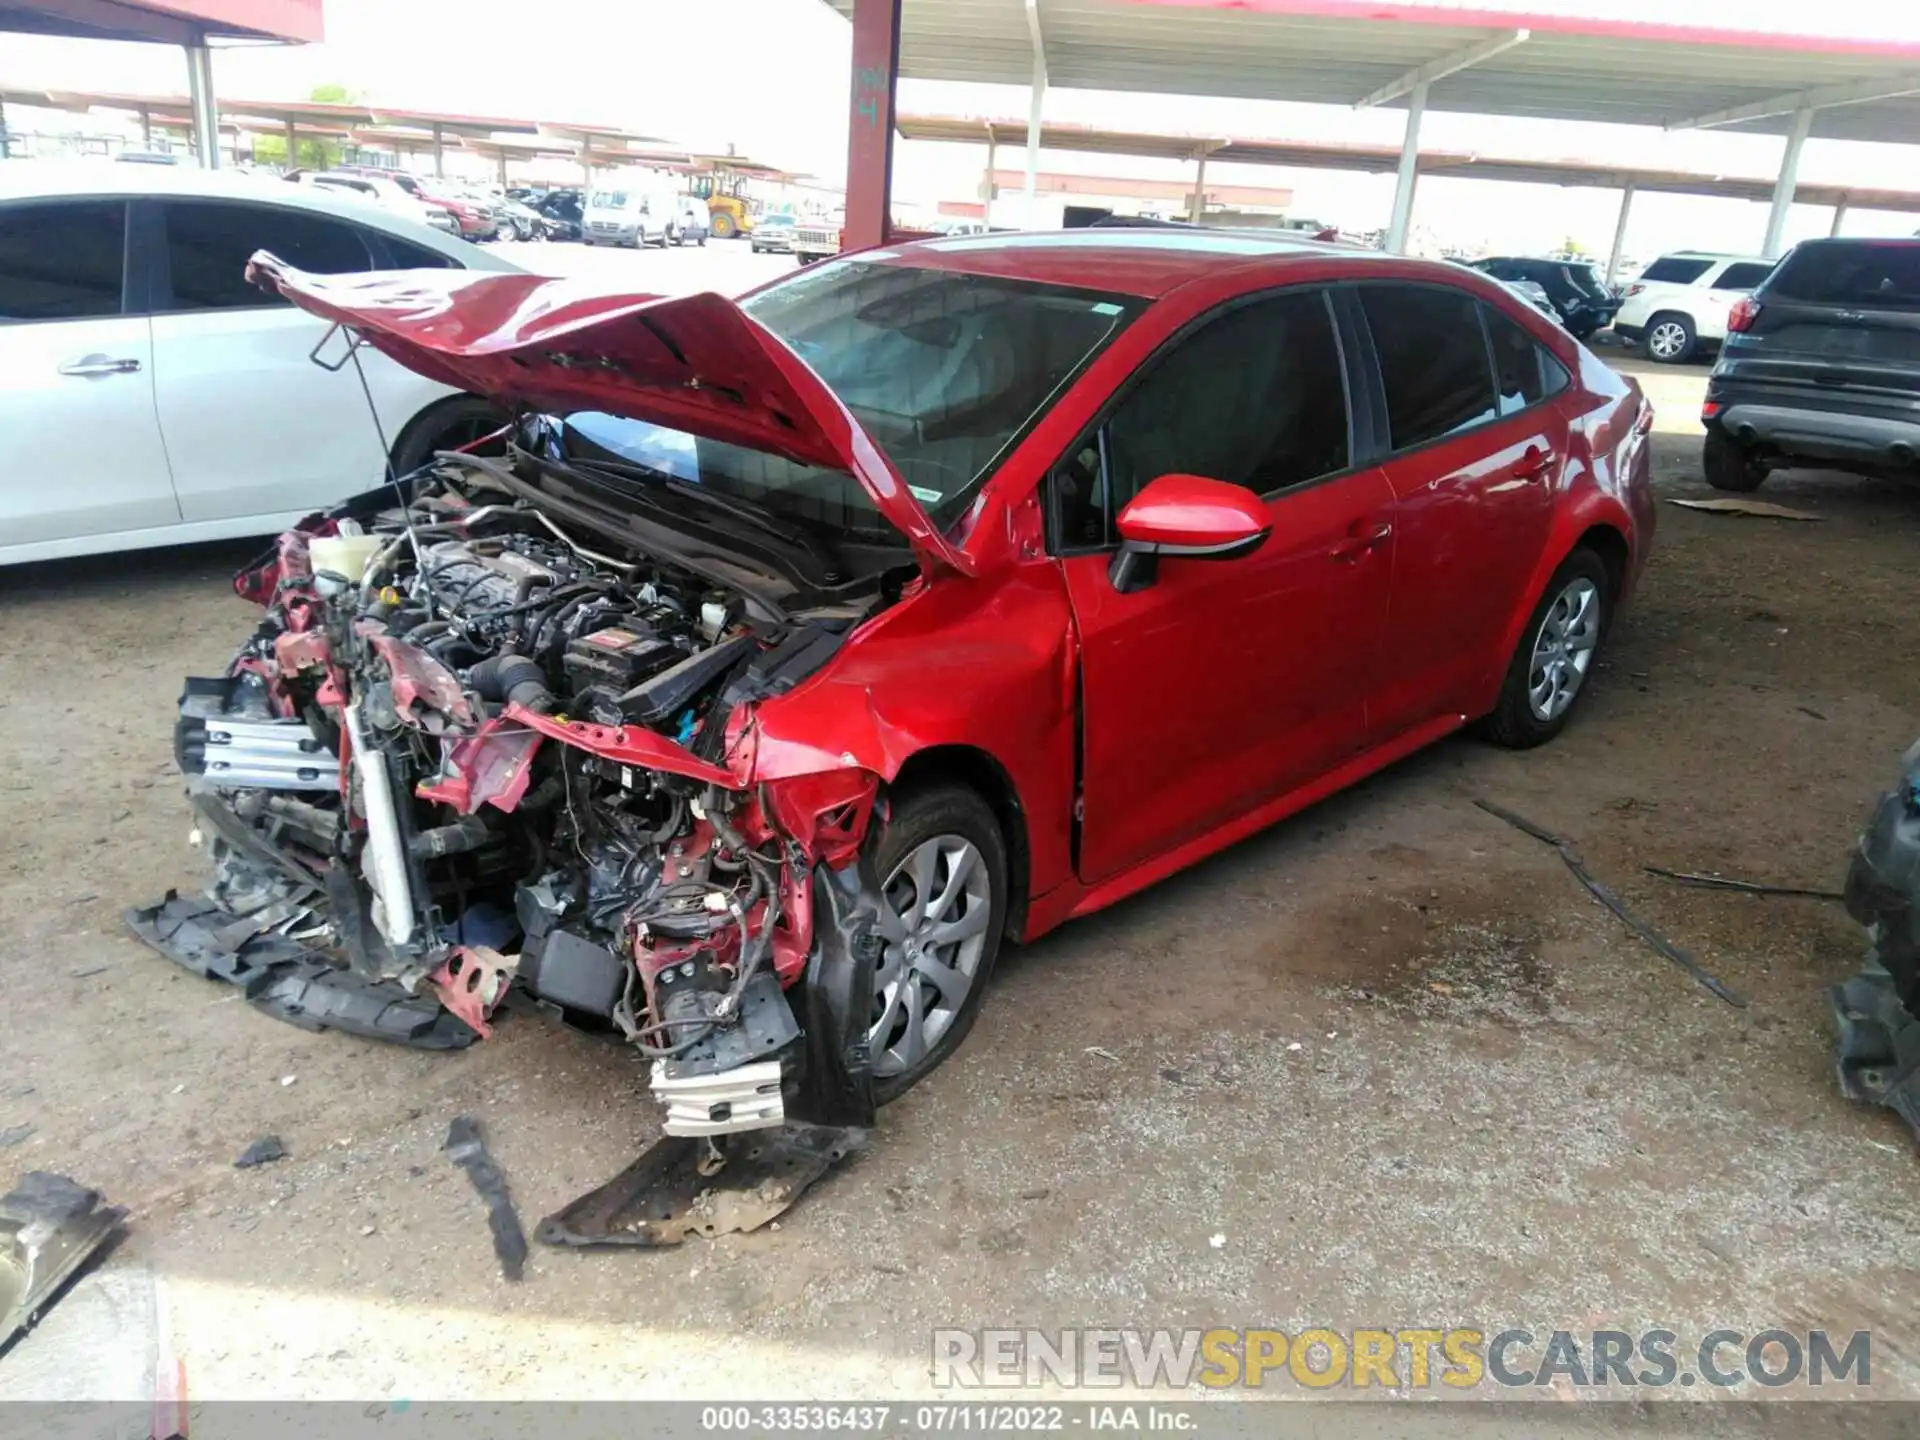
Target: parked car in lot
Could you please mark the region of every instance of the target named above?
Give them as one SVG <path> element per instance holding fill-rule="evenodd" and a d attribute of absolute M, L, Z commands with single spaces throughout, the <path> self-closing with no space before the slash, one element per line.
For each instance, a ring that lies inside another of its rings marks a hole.
<path fill-rule="evenodd" d="M 704 246 L 709 238 L 709 208 L 702 202 L 684 196 L 679 197 L 677 211 L 669 226 L 668 241 L 677 246 L 695 245 Z"/>
<path fill-rule="evenodd" d="M 1585 339 L 1612 322 L 1621 302 L 1593 265 L 1587 262 L 1523 257 L 1492 257 L 1473 262 L 1473 267 L 1506 282 L 1529 282 L 1542 288 L 1562 323 L 1576 339 Z"/>
<path fill-rule="evenodd" d="M 510 192 L 512 197 L 532 207 L 548 225 L 548 239 L 577 242 L 583 238 L 584 208 L 581 190 L 568 188 L 541 190 L 519 190 Z"/>
<path fill-rule="evenodd" d="M 638 247 L 655 244 L 665 248 L 675 213 L 672 197 L 644 188 L 605 188 L 592 191 L 586 204 L 583 239 L 587 245 L 608 244 Z"/>
<path fill-rule="evenodd" d="M 1001 947 L 1108 905 L 1471 722 L 1508 747 L 1540 745 L 1562 730 L 1652 543 L 1647 403 L 1638 390 L 1492 280 L 1454 266 L 1197 228 L 973 236 L 902 245 L 824 263 L 744 298 L 583 295 L 568 282 L 420 275 L 349 289 L 286 270 L 276 282 L 302 308 L 366 332 L 387 354 L 529 407 L 505 462 L 447 457 L 400 508 L 383 488 L 299 535 L 242 585 L 270 610 L 227 677 L 190 681 L 180 747 L 223 880 L 207 898 L 171 898 L 132 917 L 139 934 L 204 974 L 203 934 L 237 934 L 225 895 L 296 917 L 220 964 L 272 1010 L 284 966 L 308 1014 L 424 1045 L 473 1040 L 510 985 L 649 1054 L 669 1134 L 721 1136 L 794 1120 L 858 1125 L 952 1054 L 971 1026 Z M 291 810 L 193 737 L 254 722 L 259 697 L 281 697 L 263 740 L 352 746 L 352 813 L 331 767 L 307 776 Z M 318 585 L 308 556 L 321 546 L 377 557 Z M 483 906 L 498 950 L 451 947 Z M 314 998 L 336 973 L 355 987 L 352 1007 Z"/>
<path fill-rule="evenodd" d="M 1790 252 L 1752 294 L 1739 300 L 1730 311 L 1726 342 L 1709 380 L 1702 413 L 1706 431 L 1703 466 L 1709 483 L 1722 490 L 1749 491 L 1759 486 L 1772 468 L 1801 464 L 1868 474 L 1920 478 L 1920 240 L 1834 239 L 1804 241 Z"/>
<path fill-rule="evenodd" d="M 837 212 L 828 217 L 806 217 L 798 220 L 790 232 L 787 248 L 803 266 L 838 254 L 841 249 L 844 212 Z"/>
<path fill-rule="evenodd" d="M 792 236 L 797 221 L 791 212 L 780 211 L 766 214 L 759 218 L 749 235 L 751 248 L 754 253 L 790 253 Z"/>
<path fill-rule="evenodd" d="M 404 472 L 444 445 L 465 443 L 497 425 L 492 406 L 403 368 L 371 348 L 358 353 L 378 414 L 378 428 L 351 364 L 329 374 L 310 360 L 329 326 L 245 282 L 247 258 L 262 248 L 320 274 L 421 268 L 513 270 L 487 253 L 335 186 L 287 184 L 190 168 L 18 162 L 0 166 L 0 420 L 15 462 L 0 495 L 0 564 L 271 532 L 359 490 L 391 460 Z"/>
<path fill-rule="evenodd" d="M 1677 251 L 1656 260 L 1624 288 L 1612 328 L 1625 342 L 1642 344 L 1647 357 L 1659 363 L 1681 363 L 1719 348 L 1727 333 L 1727 318 L 1736 303 L 1769 275 L 1775 263 L 1759 257 Z"/>
<path fill-rule="evenodd" d="M 397 215 L 455 236 L 461 234 L 459 224 L 453 213 L 442 206 L 430 204 L 388 178 L 357 173 L 305 171 L 297 175 L 298 182 L 335 194 L 353 197 L 381 207 Z"/>
<path fill-rule="evenodd" d="M 1535 282 L 1526 280 L 1502 280 L 1503 284 L 1533 308 L 1557 325 L 1564 325 L 1563 318 L 1543 287 Z"/>

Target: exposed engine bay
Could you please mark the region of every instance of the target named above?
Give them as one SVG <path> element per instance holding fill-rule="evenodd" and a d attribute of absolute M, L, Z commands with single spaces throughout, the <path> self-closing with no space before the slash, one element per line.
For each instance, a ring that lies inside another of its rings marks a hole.
<path fill-rule="evenodd" d="M 753 707 L 815 674 L 859 622 L 899 592 L 889 574 L 826 591 L 728 572 L 693 555 L 681 565 L 589 527 L 559 524 L 522 478 L 539 464 L 516 445 L 509 461 L 443 455 L 431 471 L 304 523 L 234 582 L 265 614 L 221 676 L 188 679 L 176 727 L 176 753 L 214 875 L 205 892 L 128 912 L 136 932 L 194 973 L 242 985 L 253 1004 L 290 1022 L 438 1049 L 486 1038 L 507 1002 L 622 1041 L 648 1057 L 668 1136 L 713 1137 L 780 1126 L 864 1127 L 873 1119 L 866 1039 L 880 926 L 863 846 L 878 797 L 877 776 L 848 766 L 768 782 L 753 771 Z"/>

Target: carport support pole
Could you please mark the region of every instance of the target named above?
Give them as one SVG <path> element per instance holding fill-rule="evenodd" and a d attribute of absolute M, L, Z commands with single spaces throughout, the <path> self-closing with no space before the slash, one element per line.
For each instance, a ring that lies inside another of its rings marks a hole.
<path fill-rule="evenodd" d="M 506 152 L 502 149 L 497 155 L 497 169 L 499 185 L 503 191 L 508 187 L 508 165 Z"/>
<path fill-rule="evenodd" d="M 1762 252 L 1765 258 L 1772 259 L 1780 255 L 1785 226 L 1797 186 L 1797 173 L 1802 150 L 1810 131 L 1814 113 L 1810 107 L 1795 112 L 1792 128 L 1788 135 L 1780 169 L 1773 195 Z"/>
<path fill-rule="evenodd" d="M 990 229 L 992 224 L 992 208 L 996 189 L 997 133 L 990 123 L 987 127 L 987 148 L 985 178 L 982 196 L 982 223 Z"/>
<path fill-rule="evenodd" d="M 138 112 L 141 129 L 143 150 L 152 151 L 152 145 L 151 110 L 146 107 L 141 107 Z M 4 151 L 0 151 L 0 155 L 4 155 Z"/>
<path fill-rule="evenodd" d="M 841 239 L 843 251 L 886 244 L 891 231 L 890 200 L 902 0 L 855 0 L 853 13 L 849 129 L 845 219 Z"/>
<path fill-rule="evenodd" d="M 1430 83 L 1421 79 L 1411 90 L 1399 165 L 1391 220 L 1385 248 L 1389 253 L 1404 254 L 1407 246 L 1418 169 L 1419 135 Z"/>
<path fill-rule="evenodd" d="M 1630 181 L 1623 187 L 1613 240 L 1605 275 L 1606 283 L 1610 286 L 1614 284 L 1622 263 L 1632 204 L 1636 193 L 1636 185 Z"/>
<path fill-rule="evenodd" d="M 444 177 L 443 136 L 441 124 L 435 123 L 432 127 L 432 151 L 435 177 Z"/>
<path fill-rule="evenodd" d="M 1843 226 L 1849 207 L 1848 198 L 1843 194 L 1835 206 L 1829 233 L 1830 237 L 1837 237 L 1841 235 Z"/>
<path fill-rule="evenodd" d="M 286 150 L 286 166 L 289 173 L 298 166 L 297 131 L 295 120 L 289 117 L 284 123 L 284 134 Z"/>
<path fill-rule="evenodd" d="M 1044 59 L 1036 53 L 1031 88 L 1026 143 L 1024 189 L 1024 222 L 1027 229 L 1039 229 L 1037 211 L 1037 182 L 1043 108 L 1047 85 L 1047 76 Z"/>
<path fill-rule="evenodd" d="M 187 64 L 195 148 L 203 168 L 219 169 L 218 121 L 211 65 L 211 51 L 202 37 L 201 42 L 184 47 Z"/>
<path fill-rule="evenodd" d="M 1190 198 L 1188 219 L 1194 224 L 1199 224 L 1204 213 L 1207 154 L 1206 150 L 1200 150 L 1196 156 L 1197 164 L 1195 182 Z"/>

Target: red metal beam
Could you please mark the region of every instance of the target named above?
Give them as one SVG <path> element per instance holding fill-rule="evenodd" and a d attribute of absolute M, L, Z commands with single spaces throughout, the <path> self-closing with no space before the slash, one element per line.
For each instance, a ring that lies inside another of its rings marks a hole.
<path fill-rule="evenodd" d="M 316 43 L 323 38 L 322 0 L 0 0 L 0 28 L 59 35 L 183 44 L 195 43 L 202 34 Z"/>
<path fill-rule="evenodd" d="M 887 243 L 891 231 L 890 206 L 902 0 L 855 0 L 853 17 L 846 216 L 842 232 L 842 249 L 858 249 Z"/>

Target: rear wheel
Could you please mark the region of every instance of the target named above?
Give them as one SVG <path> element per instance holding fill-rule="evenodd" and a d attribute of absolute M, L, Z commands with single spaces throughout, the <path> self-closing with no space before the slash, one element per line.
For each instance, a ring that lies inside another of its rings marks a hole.
<path fill-rule="evenodd" d="M 886 945 L 876 971 L 868 1040 L 879 1103 L 900 1097 L 958 1048 L 977 1015 L 999 949 L 1006 920 L 1008 878 L 1005 842 L 989 807 L 974 791 L 958 785 L 910 792 L 896 802 L 876 850 L 876 868 L 883 881 L 881 927 Z"/>
<path fill-rule="evenodd" d="M 727 211 L 715 211 L 710 218 L 710 231 L 714 237 L 723 240 L 733 238 L 738 232 L 738 228 L 732 216 Z"/>
<path fill-rule="evenodd" d="M 1703 447 L 1703 470 L 1708 484 L 1718 490 L 1745 493 L 1757 489 L 1766 477 L 1766 469 L 1757 458 L 1717 430 L 1708 430 Z"/>
<path fill-rule="evenodd" d="M 1683 363 L 1694 355 L 1698 345 L 1697 333 L 1690 317 L 1674 312 L 1667 312 L 1653 316 L 1645 330 L 1643 344 L 1648 357 L 1657 363 L 1670 364 Z"/>
<path fill-rule="evenodd" d="M 1540 745 L 1558 736 L 1583 688 L 1606 630 L 1611 600 L 1609 575 L 1603 562 L 1592 549 L 1575 549 L 1553 576 L 1521 636 L 1509 666 L 1495 710 L 1480 723 L 1483 735 L 1505 748 L 1524 749 Z"/>

